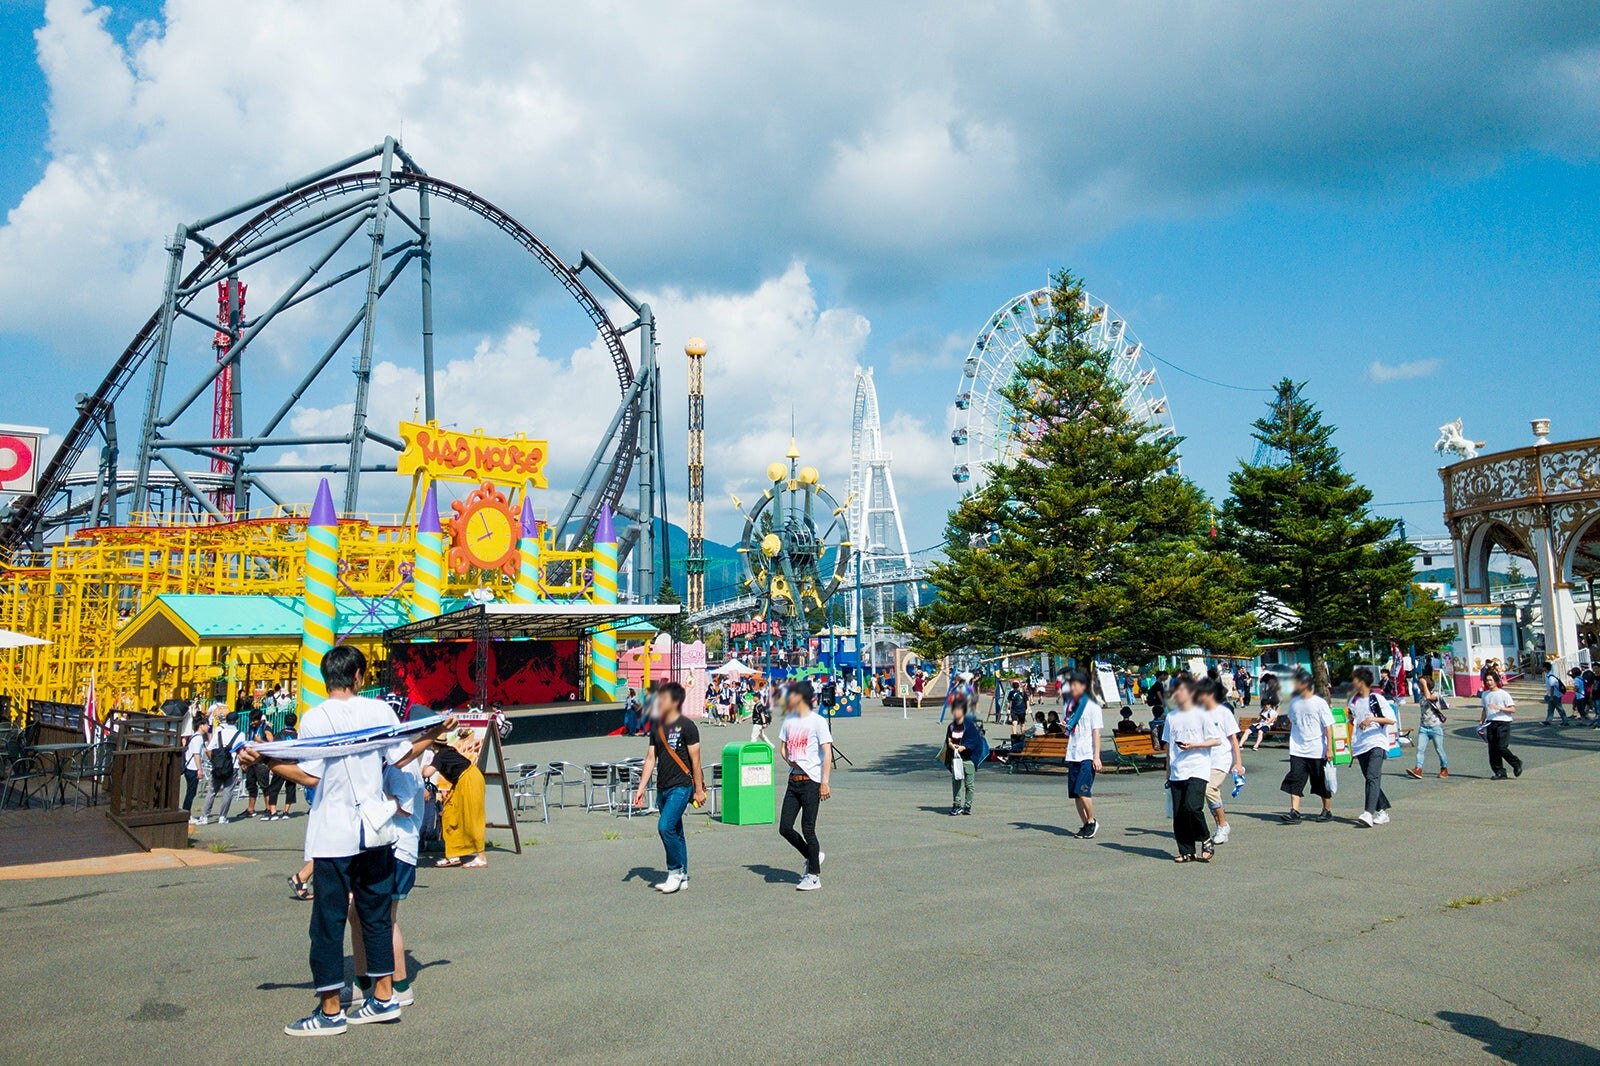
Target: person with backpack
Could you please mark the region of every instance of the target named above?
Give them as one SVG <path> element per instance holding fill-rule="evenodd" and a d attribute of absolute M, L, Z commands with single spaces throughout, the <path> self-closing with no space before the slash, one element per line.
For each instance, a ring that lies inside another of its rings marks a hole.
<path fill-rule="evenodd" d="M 1560 723 L 1563 727 L 1567 725 L 1567 717 L 1564 707 L 1563 699 L 1566 687 L 1554 663 L 1546 662 L 1544 666 L 1545 676 L 1545 695 L 1546 715 L 1542 724 L 1548 726 L 1553 724 L 1552 715 L 1559 715 Z"/>
<path fill-rule="evenodd" d="M 246 744 L 241 732 L 226 720 L 226 704 L 216 703 L 211 706 L 211 714 L 215 721 L 206 744 L 202 771 L 206 779 L 206 790 L 201 814 L 195 824 L 204 826 L 210 821 L 214 804 L 218 807 L 217 824 L 227 824 L 229 811 L 238 783 L 238 753 Z"/>
<path fill-rule="evenodd" d="M 681 713 L 685 692 L 678 682 L 666 682 L 657 692 L 658 719 L 651 730 L 650 743 L 637 787 L 630 800 L 634 808 L 644 808 L 650 775 L 655 772 L 658 813 L 658 830 L 665 852 L 667 869 L 665 879 L 653 887 L 666 895 L 687 889 L 689 881 L 687 844 L 683 828 L 684 813 L 690 802 L 698 806 L 706 800 L 699 731 L 695 723 Z"/>
<path fill-rule="evenodd" d="M 1421 693 L 1419 730 L 1416 745 L 1416 755 L 1415 766 L 1406 771 L 1407 775 L 1418 780 L 1422 779 L 1426 756 L 1430 742 L 1436 750 L 1440 765 L 1438 776 L 1442 780 L 1449 778 L 1448 761 L 1444 746 L 1444 726 L 1448 719 L 1448 706 L 1442 695 L 1433 690 L 1429 673 L 1419 673 L 1417 677 Z"/>
<path fill-rule="evenodd" d="M 1353 692 L 1347 704 L 1346 715 L 1351 727 L 1351 753 L 1359 764 L 1365 783 L 1363 811 L 1356 820 L 1356 828 L 1371 828 L 1389 823 L 1391 804 L 1382 787 L 1382 770 L 1392 744 L 1388 727 L 1398 726 L 1397 716 L 1390 701 L 1373 689 L 1374 679 L 1369 667 L 1359 666 L 1352 673 Z"/>
<path fill-rule="evenodd" d="M 1587 719 L 1591 693 L 1583 671 L 1575 667 L 1569 671 L 1572 691 L 1574 695 L 1573 708 L 1574 719 L 1581 722 Z"/>

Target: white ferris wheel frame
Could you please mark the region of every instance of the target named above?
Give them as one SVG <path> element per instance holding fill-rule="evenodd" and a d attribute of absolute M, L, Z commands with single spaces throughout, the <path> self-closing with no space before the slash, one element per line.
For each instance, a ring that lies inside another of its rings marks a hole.
<path fill-rule="evenodd" d="M 1018 358 L 1030 350 L 1026 341 L 1051 316 L 1050 288 L 1042 287 L 1015 297 L 992 313 L 967 354 L 952 409 L 951 440 L 954 447 L 953 481 L 974 490 L 986 480 L 988 463 L 1014 457 L 1017 438 L 1010 428 L 1014 416 L 1000 391 L 1012 378 Z M 1084 292 L 1083 306 L 1095 316 L 1088 341 L 1110 351 L 1112 376 L 1124 387 L 1123 404 L 1134 417 L 1147 425 L 1150 440 L 1177 435 L 1170 404 L 1153 360 L 1122 317 L 1107 304 Z"/>

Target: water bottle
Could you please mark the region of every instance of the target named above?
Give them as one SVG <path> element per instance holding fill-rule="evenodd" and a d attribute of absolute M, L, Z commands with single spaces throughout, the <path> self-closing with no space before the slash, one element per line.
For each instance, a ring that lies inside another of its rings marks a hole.
<path fill-rule="evenodd" d="M 1245 785 L 1246 779 L 1244 774 L 1236 772 L 1232 774 L 1233 786 L 1231 794 L 1232 798 L 1237 798 Z"/>

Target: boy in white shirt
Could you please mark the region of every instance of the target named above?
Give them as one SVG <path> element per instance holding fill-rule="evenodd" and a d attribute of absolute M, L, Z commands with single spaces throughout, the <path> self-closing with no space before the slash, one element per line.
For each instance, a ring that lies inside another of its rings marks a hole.
<path fill-rule="evenodd" d="M 1356 822 L 1356 828 L 1368 828 L 1388 823 L 1390 803 L 1381 785 L 1382 772 L 1391 744 L 1387 727 L 1397 725 L 1396 713 L 1388 700 L 1373 690 L 1374 679 L 1369 667 L 1361 666 L 1352 671 L 1353 691 L 1346 708 L 1347 718 L 1352 727 L 1351 750 L 1362 771 L 1365 782 L 1364 807 Z"/>
<path fill-rule="evenodd" d="M 1509 743 L 1516 705 L 1509 692 L 1504 689 L 1499 673 L 1491 671 L 1484 676 L 1484 690 L 1481 695 L 1482 710 L 1480 724 L 1488 745 L 1488 756 L 1494 780 L 1506 780 L 1505 764 L 1509 762 L 1515 775 L 1520 777 L 1523 771 L 1523 761 L 1510 750 Z"/>
<path fill-rule="evenodd" d="M 1227 843 L 1232 831 L 1224 810 L 1223 791 L 1231 774 L 1242 774 L 1243 770 L 1239 739 L 1240 729 L 1234 713 L 1224 701 L 1224 687 L 1217 682 L 1207 679 L 1196 684 L 1196 695 L 1200 707 L 1210 721 L 1221 733 L 1224 742 L 1211 749 L 1211 770 L 1206 792 L 1206 800 L 1216 826 L 1211 838 L 1213 844 Z"/>
<path fill-rule="evenodd" d="M 802 680 L 789 687 L 786 699 L 789 714 L 780 727 L 777 748 L 790 768 L 779 827 L 780 835 L 805 857 L 805 869 L 797 890 L 812 891 L 820 888 L 820 870 L 824 857 L 815 831 L 819 804 L 831 795 L 832 736 L 827 720 L 813 712 L 814 692 L 810 682 Z M 797 815 L 801 822 L 801 832 L 795 832 L 794 825 Z"/>
<path fill-rule="evenodd" d="M 1281 785 L 1281 790 L 1289 795 L 1290 811 L 1281 818 L 1286 825 L 1301 823 L 1300 803 L 1308 783 L 1312 793 L 1322 800 L 1322 810 L 1316 821 L 1333 822 L 1330 800 L 1332 792 L 1327 783 L 1327 767 L 1332 757 L 1332 731 L 1334 720 L 1327 702 L 1313 692 L 1310 672 L 1301 669 L 1296 671 L 1293 680 L 1293 696 L 1286 713 L 1290 722 L 1290 768 Z"/>
<path fill-rule="evenodd" d="M 1175 859 L 1177 863 L 1210 862 L 1213 856 L 1213 843 L 1208 839 L 1203 803 L 1211 772 L 1211 749 L 1223 743 L 1220 726 L 1213 721 L 1193 702 L 1194 682 L 1186 676 L 1175 682 L 1171 695 L 1172 705 L 1167 712 L 1164 739 L 1169 761 L 1168 787 L 1172 792 L 1173 830 L 1179 853 Z"/>
<path fill-rule="evenodd" d="M 1095 773 L 1101 769 L 1100 751 L 1103 727 L 1102 707 L 1087 695 L 1089 677 L 1082 671 L 1075 671 L 1068 675 L 1066 700 L 1063 708 L 1064 728 L 1068 738 L 1065 760 L 1068 771 L 1068 794 L 1073 799 L 1082 825 L 1076 836 L 1080 839 L 1092 839 L 1097 833 L 1098 825 L 1094 815 L 1092 792 Z"/>

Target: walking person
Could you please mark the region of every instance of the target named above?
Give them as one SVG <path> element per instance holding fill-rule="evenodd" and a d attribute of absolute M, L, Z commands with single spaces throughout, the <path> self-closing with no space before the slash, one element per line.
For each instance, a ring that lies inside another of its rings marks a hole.
<path fill-rule="evenodd" d="M 1327 779 L 1327 770 L 1332 758 L 1332 731 L 1334 720 L 1328 703 L 1314 692 L 1310 673 L 1300 668 L 1293 676 L 1293 696 L 1286 711 L 1290 722 L 1290 767 L 1280 787 L 1289 797 L 1290 811 L 1281 817 L 1285 824 L 1297 824 L 1302 821 L 1301 802 L 1308 785 L 1312 794 L 1321 798 L 1322 810 L 1316 821 L 1333 822 L 1330 799 L 1333 794 Z"/>
<path fill-rule="evenodd" d="M 1422 779 L 1428 749 L 1431 744 L 1436 751 L 1440 766 L 1437 778 L 1444 779 L 1449 778 L 1448 761 L 1444 745 L 1444 726 L 1448 719 L 1448 706 L 1443 696 L 1433 690 L 1430 673 L 1419 673 L 1417 677 L 1421 696 L 1419 701 L 1420 715 L 1416 753 L 1415 766 L 1406 771 L 1407 775 L 1418 780 Z"/>
<path fill-rule="evenodd" d="M 191 812 L 190 825 L 200 824 L 197 817 L 193 816 L 193 806 L 201 778 L 206 766 L 205 751 L 211 727 L 208 721 L 201 719 L 195 725 L 195 730 L 187 739 L 185 744 L 183 770 L 185 781 L 184 808 Z"/>
<path fill-rule="evenodd" d="M 1358 665 L 1352 675 L 1353 691 L 1346 708 L 1347 720 L 1352 726 L 1351 751 L 1360 767 L 1365 783 L 1363 809 L 1356 822 L 1356 828 L 1369 828 L 1389 823 L 1391 803 L 1382 789 L 1382 771 L 1391 746 L 1389 727 L 1398 727 L 1396 712 L 1390 700 L 1373 689 L 1374 679 L 1370 668 Z"/>
<path fill-rule="evenodd" d="M 704 802 L 707 794 L 703 778 L 700 737 L 696 724 L 681 714 L 685 691 L 678 682 L 667 682 L 658 690 L 657 703 L 660 715 L 650 734 L 650 742 L 638 785 L 631 799 L 632 807 L 641 808 L 645 805 L 647 784 L 654 770 L 658 808 L 658 833 L 666 850 L 666 879 L 653 887 L 666 895 L 688 888 L 689 879 L 687 846 L 682 822 L 686 807 L 692 802 L 697 806 Z"/>
<path fill-rule="evenodd" d="M 393 811 L 392 801 L 386 801 L 383 765 L 404 766 L 421 754 L 434 737 L 455 723 L 449 718 L 433 733 L 411 742 L 400 740 L 382 750 L 293 761 L 267 758 L 271 771 L 316 791 L 307 821 L 304 856 L 313 862 L 315 891 L 310 922 L 310 964 L 319 1006 L 310 1015 L 285 1027 L 288 1036 L 340 1036 L 350 1024 L 398 1022 L 402 1008 L 393 990 L 392 899 L 395 879 L 394 828 L 392 817 L 384 814 L 380 825 L 367 828 L 380 811 Z M 300 723 L 301 738 L 310 739 L 368 728 L 399 725 L 389 704 L 356 695 L 366 681 L 366 658 L 357 648 L 346 643 L 326 652 L 320 668 L 330 696 L 306 713 Z M 346 921 L 352 899 L 365 940 L 367 972 L 374 980 L 371 994 L 347 1015 L 340 1010 L 340 994 L 344 984 L 344 941 Z M 240 754 L 240 764 L 246 768 L 262 758 L 248 746 Z M 392 834 L 381 843 L 371 843 L 368 836 Z"/>
<path fill-rule="evenodd" d="M 1588 719 L 1590 690 L 1583 671 L 1575 667 L 1568 671 L 1574 696 L 1573 707 L 1574 720 L 1580 722 Z"/>
<path fill-rule="evenodd" d="M 975 787 L 975 777 L 978 766 L 987 753 L 983 737 L 974 718 L 968 712 L 967 698 L 957 695 L 951 702 L 951 720 L 946 729 L 945 743 L 940 757 L 949 767 L 952 783 L 952 798 L 951 815 L 970 815 Z"/>
<path fill-rule="evenodd" d="M 1558 715 L 1562 727 L 1567 726 L 1567 718 L 1563 701 L 1566 687 L 1554 663 L 1546 662 L 1544 666 L 1545 699 L 1546 713 L 1542 724 L 1548 726 L 1553 724 L 1552 715 Z"/>
<path fill-rule="evenodd" d="M 215 722 L 210 731 L 202 764 L 202 772 L 206 785 L 202 813 L 196 824 L 205 826 L 211 818 L 214 805 L 218 811 L 217 824 L 227 824 L 229 810 L 236 791 L 238 779 L 238 754 L 244 746 L 244 737 L 237 728 L 227 722 L 225 704 L 217 703 L 212 705 L 212 712 Z"/>
<path fill-rule="evenodd" d="M 247 807 L 241 814 L 241 818 L 254 818 L 256 814 L 256 804 L 259 796 L 267 805 L 266 819 L 271 820 L 276 814 L 272 800 L 268 797 L 269 785 L 273 776 L 265 763 L 257 762 L 244 771 L 244 781 L 247 792 Z M 272 742 L 275 738 L 261 711 L 250 711 L 245 743 L 252 744 Z"/>
<path fill-rule="evenodd" d="M 268 820 L 281 820 L 288 819 L 297 797 L 298 786 L 295 782 L 274 774 L 270 774 L 266 792 L 268 808 Z M 283 740 L 295 739 L 298 735 L 297 728 L 297 716 L 291 711 L 284 717 L 284 728 L 277 733 L 276 739 Z M 280 798 L 285 798 L 283 806 L 278 806 Z"/>
<path fill-rule="evenodd" d="M 400 904 L 414 887 L 419 854 L 421 829 L 426 793 L 419 760 L 411 759 L 402 766 L 384 765 L 383 776 L 385 793 L 395 801 L 397 809 L 393 819 L 398 835 L 393 847 L 395 867 L 390 909 L 394 971 L 392 978 L 394 998 L 400 1007 L 413 1006 L 414 998 L 406 958 L 405 940 L 399 923 Z M 364 998 L 371 993 L 373 979 L 368 972 L 364 934 L 353 901 L 347 914 L 351 927 L 355 983 Z M 407 718 L 426 717 L 431 711 L 415 704 Z"/>
<path fill-rule="evenodd" d="M 766 737 L 766 730 L 771 722 L 771 709 L 770 704 L 763 693 L 762 698 L 754 699 L 751 710 L 751 742 L 761 742 L 770 747 L 772 742 Z"/>
<path fill-rule="evenodd" d="M 1509 763 L 1514 774 L 1520 778 L 1524 767 L 1523 761 L 1510 750 L 1511 727 L 1515 714 L 1515 703 L 1510 693 L 1503 687 L 1501 676 L 1497 671 L 1484 674 L 1484 690 L 1481 695 L 1480 729 L 1485 737 L 1488 748 L 1488 756 L 1493 780 L 1506 780 L 1505 764 Z"/>
<path fill-rule="evenodd" d="M 1224 742 L 1211 749 L 1211 769 L 1206 791 L 1206 802 L 1215 824 L 1215 829 L 1210 838 L 1213 844 L 1226 844 L 1231 834 L 1231 827 L 1226 816 L 1223 794 L 1231 775 L 1243 775 L 1243 768 L 1240 747 L 1240 728 L 1233 712 L 1223 699 L 1224 693 L 1221 686 L 1209 679 L 1196 685 L 1197 702 L 1209 721 L 1221 734 Z"/>
<path fill-rule="evenodd" d="M 1166 716 L 1165 743 L 1169 764 L 1168 783 L 1173 814 L 1173 831 L 1178 853 L 1174 862 L 1211 862 L 1215 850 L 1207 832 L 1204 811 L 1205 794 L 1209 783 L 1212 759 L 1211 749 L 1223 743 L 1219 727 L 1193 702 L 1194 684 L 1189 678 L 1181 678 L 1173 685 L 1170 707 Z"/>
<path fill-rule="evenodd" d="M 1097 834 L 1098 826 L 1094 811 L 1092 792 L 1095 775 L 1102 767 L 1100 755 L 1103 729 L 1103 711 L 1101 705 L 1088 696 L 1088 677 L 1082 670 L 1075 670 L 1067 676 L 1066 722 L 1063 727 L 1068 739 L 1065 760 L 1068 772 L 1068 794 L 1073 800 L 1082 826 L 1075 836 L 1080 839 L 1091 839 Z"/>
<path fill-rule="evenodd" d="M 813 712 L 815 696 L 810 682 L 802 680 L 788 688 L 787 709 L 791 712 L 781 725 L 778 737 L 778 748 L 790 769 L 779 825 L 780 835 L 805 857 L 805 869 L 797 890 L 810 891 L 821 888 L 820 871 L 824 858 L 816 832 L 816 821 L 820 803 L 831 795 L 832 736 L 827 720 Z M 801 827 L 798 833 L 793 826 L 798 815 Z"/>

